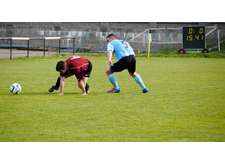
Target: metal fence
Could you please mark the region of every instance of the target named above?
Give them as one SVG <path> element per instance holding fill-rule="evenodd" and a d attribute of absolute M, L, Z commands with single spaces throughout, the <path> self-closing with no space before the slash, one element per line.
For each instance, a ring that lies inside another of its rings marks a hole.
<path fill-rule="evenodd" d="M 24 57 L 29 57 L 33 55 L 43 56 L 52 54 L 57 53 L 59 54 L 63 52 L 70 52 L 74 54 L 77 48 L 76 47 L 76 38 L 60 37 L 47 37 L 39 38 L 19 37 L 12 37 L 8 38 L 0 38 L 0 55 L 1 57 L 5 57 L 7 56 L 11 59 L 13 59 L 13 57 L 21 57 L 26 56 Z"/>
<path fill-rule="evenodd" d="M 0 57 L 9 58 L 19 57 L 42 56 L 54 54 L 59 54 L 63 52 L 68 52 L 73 54 L 76 52 L 105 52 L 107 44 L 105 38 L 110 32 L 83 31 L 68 31 L 60 33 L 51 30 L 47 36 L 52 36 L 50 37 L 20 37 L 0 38 Z M 177 50 L 182 48 L 182 27 L 178 28 L 151 28 L 147 29 L 141 33 L 127 32 L 113 32 L 121 38 L 121 39 L 129 41 L 135 52 L 148 52 L 149 46 L 149 34 L 151 34 L 151 43 L 150 48 L 151 52 L 155 52 L 166 49 L 171 50 Z M 215 50 L 220 50 L 220 46 L 219 42 L 224 41 L 225 35 L 225 30 L 219 30 L 214 26 L 210 27 L 206 27 L 206 44 L 208 49 Z M 57 37 L 59 36 L 64 36 L 62 37 Z M 52 37 L 53 36 L 58 36 L 56 37 Z"/>

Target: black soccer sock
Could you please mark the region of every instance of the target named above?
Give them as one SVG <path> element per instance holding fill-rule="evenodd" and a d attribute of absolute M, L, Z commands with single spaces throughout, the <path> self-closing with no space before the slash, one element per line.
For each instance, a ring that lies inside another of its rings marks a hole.
<path fill-rule="evenodd" d="M 88 83 L 86 83 L 85 89 L 86 93 L 87 93 L 90 87 Z"/>
<path fill-rule="evenodd" d="M 54 87 L 56 91 L 57 89 L 58 91 L 60 84 L 60 77 L 58 77 L 56 83 Z"/>

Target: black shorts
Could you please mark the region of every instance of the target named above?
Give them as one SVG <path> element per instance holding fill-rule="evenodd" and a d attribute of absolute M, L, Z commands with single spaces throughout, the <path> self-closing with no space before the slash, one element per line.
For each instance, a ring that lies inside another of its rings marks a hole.
<path fill-rule="evenodd" d="M 85 77 L 90 77 L 90 76 L 92 69 L 92 65 L 90 61 L 87 68 L 87 69 L 83 71 L 82 76 Z"/>
<path fill-rule="evenodd" d="M 111 66 L 110 71 L 111 73 L 115 72 L 119 72 L 124 70 L 127 69 L 129 73 L 133 74 L 136 70 L 136 60 L 134 55 L 130 55 L 125 57 L 124 57 L 115 63 Z"/>

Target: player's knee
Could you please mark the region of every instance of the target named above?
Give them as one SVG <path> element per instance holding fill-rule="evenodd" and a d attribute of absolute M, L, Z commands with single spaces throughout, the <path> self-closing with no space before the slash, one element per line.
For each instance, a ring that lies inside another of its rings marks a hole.
<path fill-rule="evenodd" d="M 107 70 L 106 73 L 107 76 L 111 74 L 110 70 Z"/>
<path fill-rule="evenodd" d="M 129 72 L 130 76 L 135 77 L 136 76 L 136 72 Z"/>

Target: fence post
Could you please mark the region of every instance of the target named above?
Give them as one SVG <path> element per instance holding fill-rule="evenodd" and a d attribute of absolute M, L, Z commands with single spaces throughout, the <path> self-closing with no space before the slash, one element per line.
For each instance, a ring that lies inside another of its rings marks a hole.
<path fill-rule="evenodd" d="M 29 48 L 30 40 L 28 38 L 27 43 L 27 57 L 29 57 Z"/>
<path fill-rule="evenodd" d="M 220 53 L 220 30 L 218 28 L 217 32 L 218 40 L 218 50 Z"/>
<path fill-rule="evenodd" d="M 44 37 L 43 44 L 43 56 L 45 56 L 45 47 L 46 47 L 45 43 L 45 39 Z"/>
<path fill-rule="evenodd" d="M 12 60 L 12 39 L 10 39 L 10 60 Z"/>
<path fill-rule="evenodd" d="M 75 38 L 73 38 L 73 56 L 75 53 Z"/>
<path fill-rule="evenodd" d="M 148 33 L 148 53 L 147 57 L 149 58 L 150 56 L 151 46 L 152 38 L 151 34 L 151 30 L 149 30 Z"/>
<path fill-rule="evenodd" d="M 59 46 L 58 51 L 60 55 L 61 52 L 61 38 L 59 38 Z"/>

